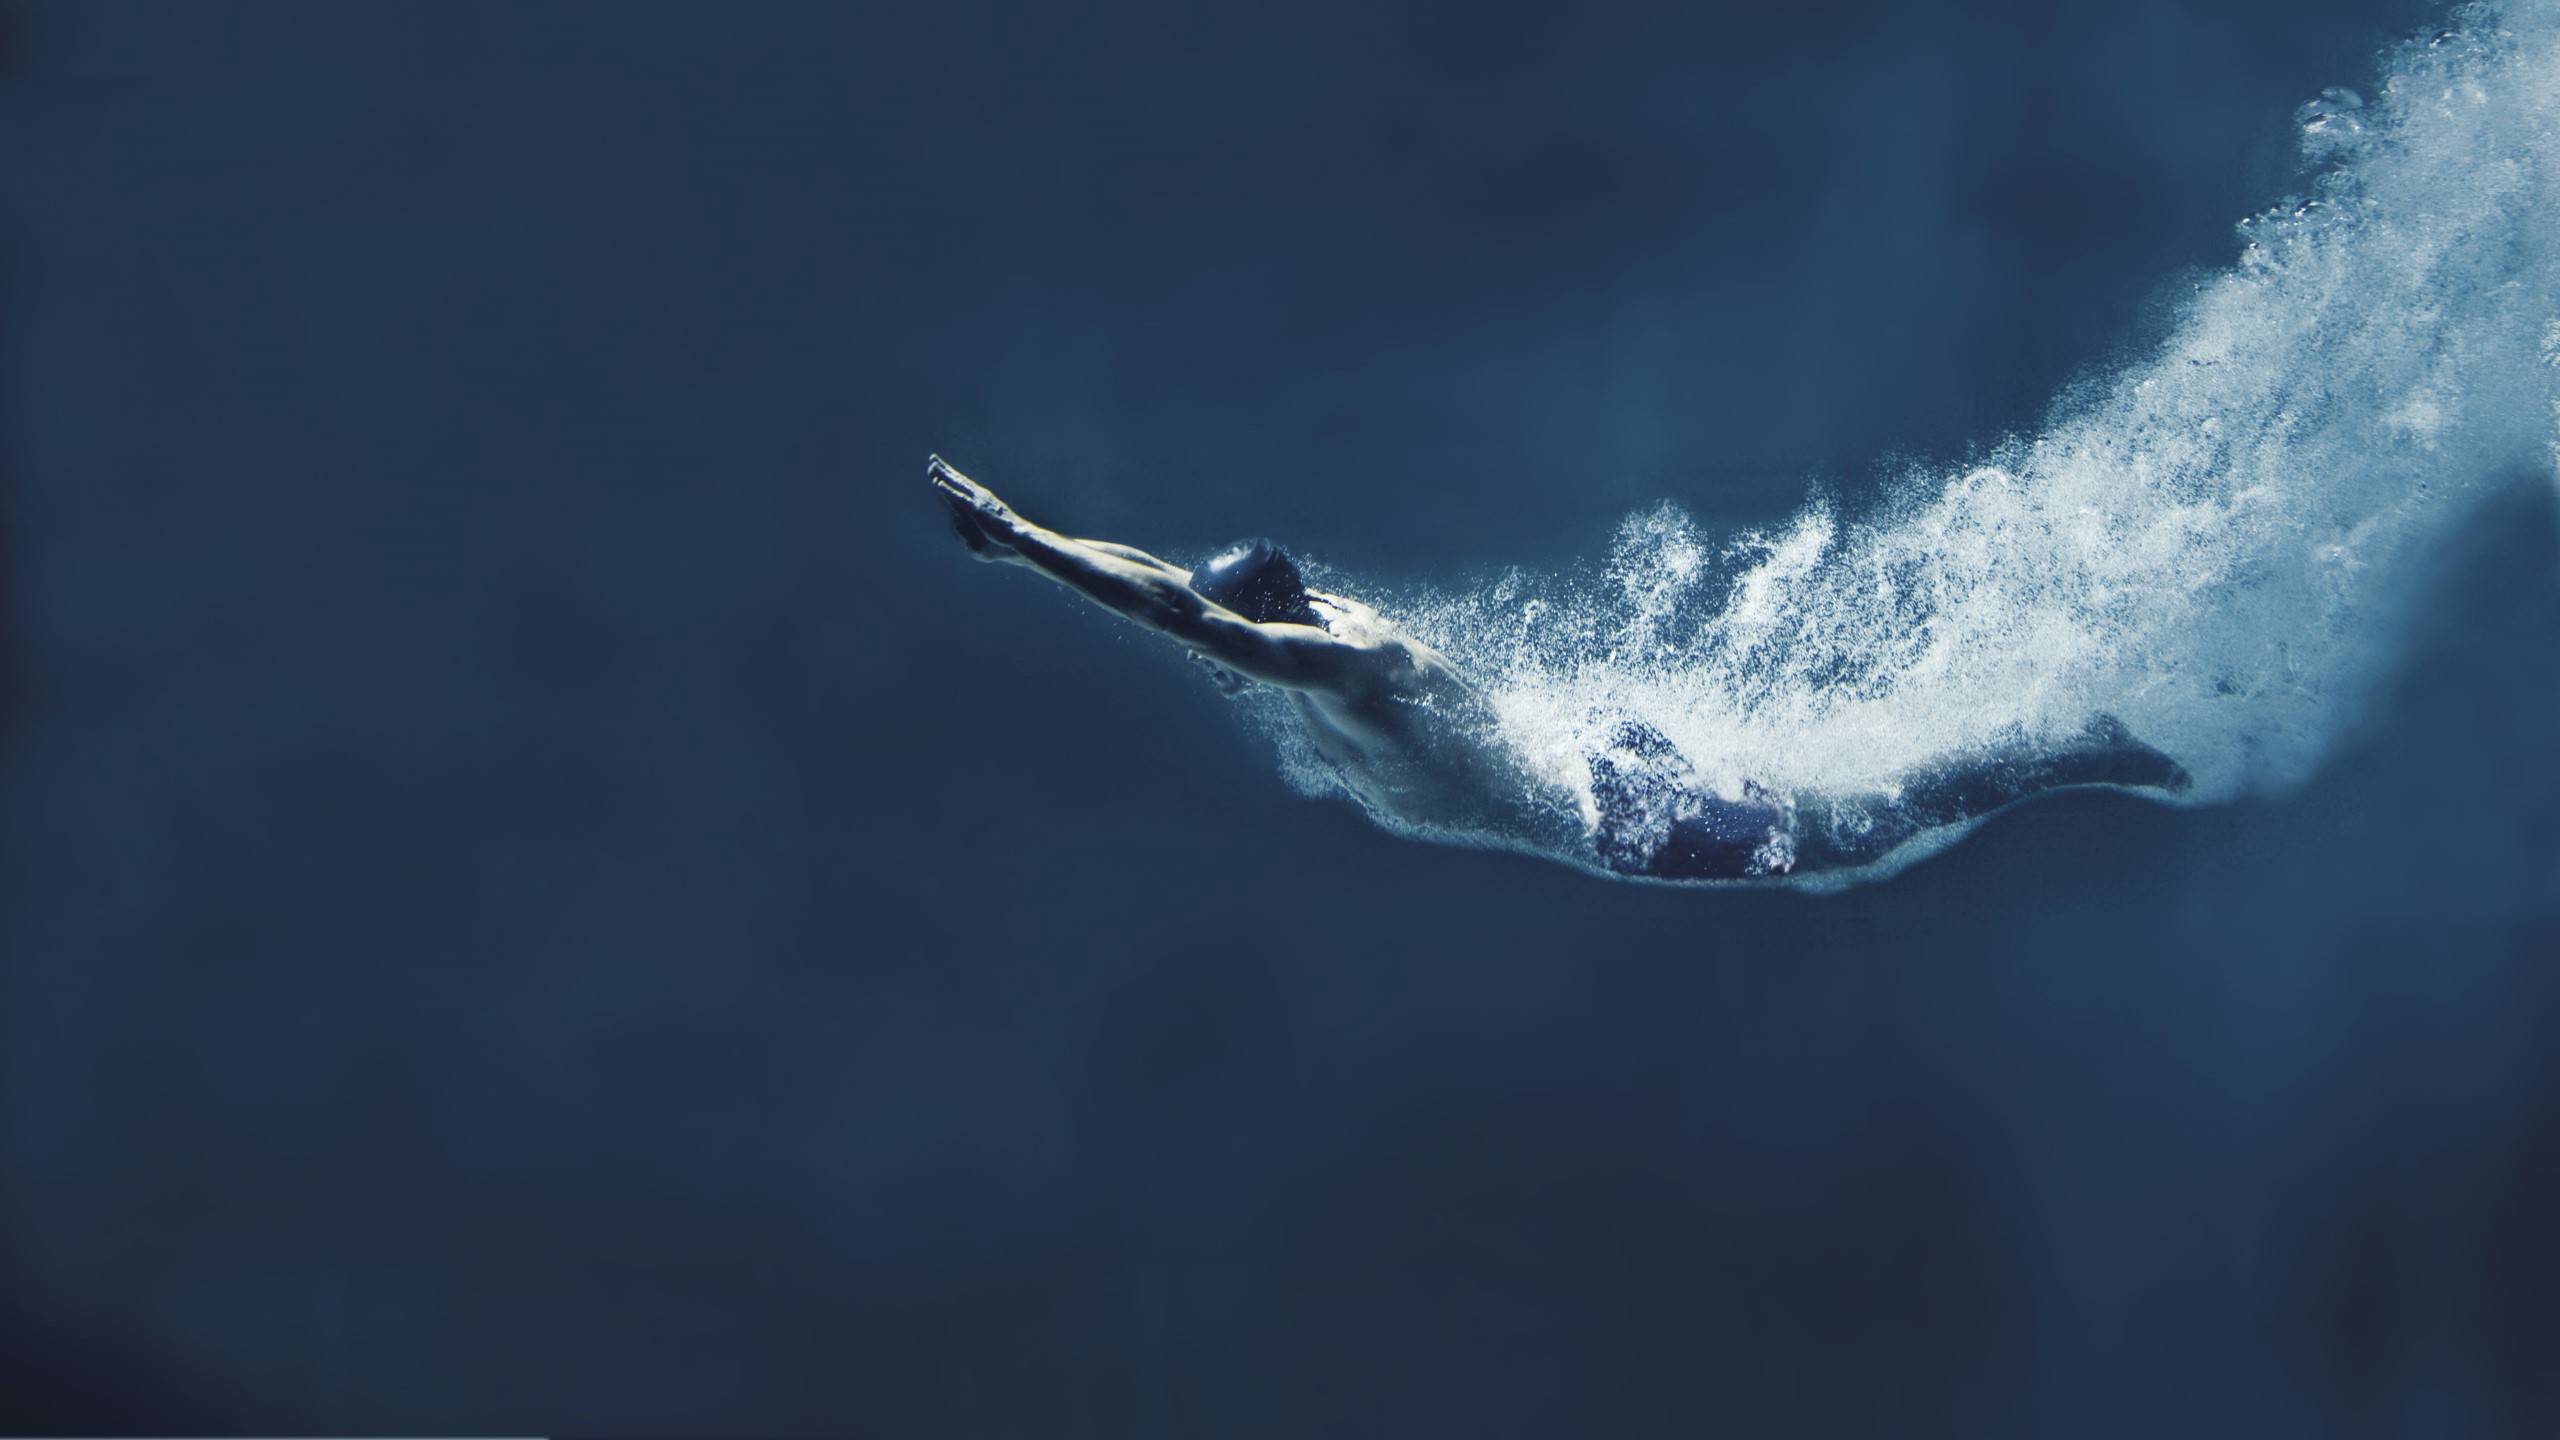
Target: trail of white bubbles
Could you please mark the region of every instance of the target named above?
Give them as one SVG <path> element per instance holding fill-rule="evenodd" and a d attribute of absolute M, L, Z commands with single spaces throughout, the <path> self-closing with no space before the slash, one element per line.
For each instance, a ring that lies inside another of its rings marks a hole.
<path fill-rule="evenodd" d="M 1783 529 L 1716 544 L 1668 506 L 1627 519 L 1605 572 L 1547 579 L 1516 572 L 1475 588 L 1395 596 L 1393 611 L 1486 680 L 1507 739 L 1556 782 L 1578 785 L 1595 715 L 1634 713 L 1660 728 L 1729 794 L 1744 778 L 1799 793 L 1888 790 L 1915 770 L 2007 739 L 2060 736 L 2107 712 L 2195 773 L 2194 801 L 2286 786 L 2312 773 L 2391 662 L 2422 555 L 2489 493 L 2553 462 L 2560 429 L 2560 2 L 2458 11 L 2452 29 L 2395 50 L 2374 99 L 2332 90 L 2300 112 L 2314 191 L 2241 222 L 2242 258 L 2200 285 L 2159 352 L 2060 400 L 2040 434 L 2007 440 L 1965 472 L 1904 475 L 1883 508 L 1851 521 L 1815 504 Z"/>

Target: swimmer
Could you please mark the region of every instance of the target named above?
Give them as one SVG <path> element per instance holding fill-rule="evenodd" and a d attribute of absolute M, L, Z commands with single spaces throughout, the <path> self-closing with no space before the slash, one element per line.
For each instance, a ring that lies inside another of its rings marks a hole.
<path fill-rule="evenodd" d="M 1924 831 L 1968 821 L 2036 793 L 2086 784 L 2184 790 L 2185 772 L 2102 715 L 2068 746 L 2039 749 L 2020 742 L 1916 778 L 1893 797 L 1777 796 L 1749 783 L 1738 798 L 1716 794 L 1666 736 L 1634 717 L 1600 717 L 1580 794 L 1534 774 L 1501 738 L 1491 707 L 1449 658 L 1362 602 L 1308 588 L 1287 552 L 1268 540 L 1242 540 L 1191 571 L 1128 545 L 1066 537 L 1026 521 L 988 490 L 935 456 L 928 475 L 962 541 L 977 559 L 1027 566 L 1129 620 L 1183 644 L 1230 691 L 1260 684 L 1282 692 L 1315 751 L 1356 799 L 1391 824 L 1570 853 L 1618 874 L 1672 880 L 1768 877 L 1863 867 Z"/>

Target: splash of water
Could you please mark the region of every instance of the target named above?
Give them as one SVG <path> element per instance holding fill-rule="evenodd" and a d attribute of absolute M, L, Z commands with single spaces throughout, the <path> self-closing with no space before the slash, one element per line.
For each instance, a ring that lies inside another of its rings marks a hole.
<path fill-rule="evenodd" d="M 1599 577 L 1511 575 L 1471 588 L 1395 595 L 1386 607 L 1485 681 L 1506 742 L 1555 784 L 1585 788 L 1595 715 L 1636 714 L 1670 737 L 1728 795 L 1746 780 L 1798 793 L 1892 792 L 1909 774 L 1991 745 L 2064 736 L 2105 712 L 2186 765 L 2199 803 L 2298 784 L 2335 746 L 2391 663 L 2427 549 L 2497 489 L 2560 452 L 2560 3 L 2466 6 L 2449 29 L 2393 51 L 2374 99 L 2333 89 L 2298 112 L 2314 190 L 2240 222 L 2240 260 L 2198 287 L 2160 351 L 2060 400 L 2038 434 L 2009 439 L 1962 473 L 1907 473 L 1876 512 L 1848 520 L 1817 504 L 1782 529 L 1716 544 L 1671 506 L 1631 516 Z M 1301 756 L 1295 779 L 1322 784 Z"/>

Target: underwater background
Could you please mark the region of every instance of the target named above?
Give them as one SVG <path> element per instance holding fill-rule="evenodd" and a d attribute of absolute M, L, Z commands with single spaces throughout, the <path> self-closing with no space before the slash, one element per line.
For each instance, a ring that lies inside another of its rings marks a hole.
<path fill-rule="evenodd" d="M 1090 5 L 21 3 L 0 31 L 0 1430 L 2128 1435 L 2549 1435 L 2560 1415 L 2560 534 L 2552 400 L 2553 5 L 1855 3 L 1822 8 Z M 2020 806 L 1911 869 L 1833 895 L 1626 886 L 1524 855 L 1416 843 L 1331 797 L 1175 650 L 1023 574 L 968 564 L 922 483 L 937 450 L 1044 523 L 1193 560 L 1239 534 L 1279 536 L 1336 584 L 1508 658 L 1530 723 L 1605 691 L 1691 718 L 1682 743 L 1824 774 L 2002 724 L 2112 710 L 2198 771 L 2193 805 L 2080 793 Z M 1829 595 L 1806 526 L 1961 592 L 1962 663 L 1818 715 L 1827 679 L 1926 660 L 1889 615 L 1841 617 L 1824 667 L 1577 667 L 1591 649 L 1497 635 L 1533 594 L 1615 638 L 1748 615 L 1753 595 Z M 2252 419 L 2248 457 L 2164 447 L 2160 417 Z M 1632 585 L 1693 538 L 1699 598 Z M 2173 471 L 2174 498 L 2106 478 L 2124 453 Z M 2073 578 L 2063 605 L 2003 608 L 2027 573 Z M 2397 103 L 2417 138 L 2368 155 Z"/>

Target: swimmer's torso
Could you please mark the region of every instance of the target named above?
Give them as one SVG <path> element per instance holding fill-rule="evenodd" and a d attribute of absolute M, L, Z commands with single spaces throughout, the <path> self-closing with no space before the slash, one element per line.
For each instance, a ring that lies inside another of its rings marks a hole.
<path fill-rule="evenodd" d="M 1325 629 L 1337 638 L 1376 651 L 1380 660 L 1369 683 L 1339 690 L 1290 692 L 1289 698 L 1315 751 L 1330 765 L 1342 784 L 1376 814 L 1415 825 L 1464 832 L 1519 825 L 1523 808 L 1557 811 L 1560 801 L 1516 763 L 1501 740 L 1493 712 L 1445 656 L 1360 602 L 1309 591 Z"/>

